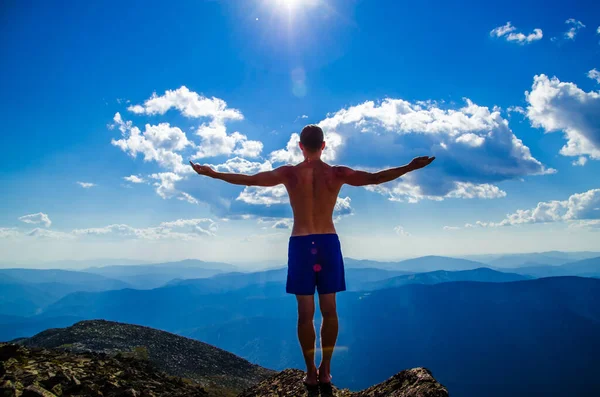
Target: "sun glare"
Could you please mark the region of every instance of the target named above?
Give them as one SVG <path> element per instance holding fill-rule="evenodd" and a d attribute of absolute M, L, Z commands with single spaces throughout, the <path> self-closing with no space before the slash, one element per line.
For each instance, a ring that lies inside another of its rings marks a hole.
<path fill-rule="evenodd" d="M 277 7 L 281 7 L 286 8 L 290 10 L 295 9 L 302 7 L 310 6 L 314 5 L 318 1 L 314 0 L 273 0 Z"/>

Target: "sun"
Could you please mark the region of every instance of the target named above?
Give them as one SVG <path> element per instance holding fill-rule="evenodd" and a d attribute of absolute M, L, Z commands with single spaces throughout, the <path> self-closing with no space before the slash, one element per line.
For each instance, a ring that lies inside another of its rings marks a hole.
<path fill-rule="evenodd" d="M 295 9 L 302 7 L 313 6 L 318 1 L 314 0 L 272 0 L 278 8 L 279 7 L 286 8 L 290 10 Z"/>

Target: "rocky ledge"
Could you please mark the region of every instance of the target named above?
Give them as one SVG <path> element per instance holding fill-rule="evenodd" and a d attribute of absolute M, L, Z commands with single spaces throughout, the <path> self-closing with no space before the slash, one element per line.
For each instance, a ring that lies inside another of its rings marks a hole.
<path fill-rule="evenodd" d="M 157 370 L 150 362 L 129 357 L 111 356 L 101 353 L 88 353 L 76 354 L 65 351 L 48 350 L 39 348 L 29 349 L 18 345 L 1 343 L 0 348 L 0 397 L 55 397 L 59 396 L 148 397 L 154 396 L 193 397 L 206 397 L 210 396 L 203 388 L 182 378 L 169 376 Z"/>
<path fill-rule="evenodd" d="M 346 389 L 342 390 L 333 387 L 333 395 L 337 397 L 448 397 L 448 390 L 436 381 L 429 370 L 421 367 L 400 372 L 382 383 L 358 392 L 352 392 Z M 302 380 L 305 374 L 301 370 L 288 369 L 266 379 L 255 386 L 241 393 L 239 397 L 288 397 L 305 396 L 307 393 L 303 385 Z"/>

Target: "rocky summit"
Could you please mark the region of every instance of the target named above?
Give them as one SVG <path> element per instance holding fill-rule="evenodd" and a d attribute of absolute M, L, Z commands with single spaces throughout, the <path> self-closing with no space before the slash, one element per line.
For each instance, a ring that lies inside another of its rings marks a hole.
<path fill-rule="evenodd" d="M 429 370 L 421 367 L 400 372 L 382 383 L 358 392 L 352 392 L 346 389 L 340 390 L 333 386 L 330 394 L 321 393 L 322 397 L 328 396 L 343 397 L 448 397 L 448 390 L 435 380 Z M 244 391 L 239 397 L 291 397 L 311 395 L 305 388 L 302 382 L 305 373 L 299 370 L 289 369 L 277 374 Z M 320 394 L 314 393 L 315 397 Z"/>
<path fill-rule="evenodd" d="M 169 375 L 189 379 L 197 382 L 214 395 L 234 396 L 243 390 L 274 374 L 275 372 L 254 364 L 229 352 L 199 341 L 147 327 L 102 320 L 80 321 L 69 327 L 46 330 L 30 338 L 18 341 L 23 346 L 62 349 L 77 353 L 90 352 L 105 353 L 111 355 L 120 354 L 148 361 Z"/>
<path fill-rule="evenodd" d="M 0 397 L 51 397 L 64 396 L 143 397 L 159 396 L 188 397 L 207 397 L 211 395 L 200 386 L 180 378 L 169 376 L 155 369 L 150 362 L 130 357 L 119 356 L 113 357 L 103 353 L 87 353 L 75 354 L 70 352 L 35 348 L 29 349 L 18 345 L 1 343 L 0 348 Z"/>

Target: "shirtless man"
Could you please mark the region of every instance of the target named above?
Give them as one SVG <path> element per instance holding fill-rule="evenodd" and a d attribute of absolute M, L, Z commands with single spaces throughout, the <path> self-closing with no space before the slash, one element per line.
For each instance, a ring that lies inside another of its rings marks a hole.
<path fill-rule="evenodd" d="M 289 196 L 294 218 L 294 222 L 289 244 L 286 292 L 296 295 L 298 306 L 298 336 L 307 368 L 305 383 L 308 387 L 319 384 L 331 386 L 330 364 L 338 333 L 338 321 L 336 309 L 336 293 L 346 290 L 342 252 L 332 217 L 339 191 L 343 185 L 360 186 L 379 184 L 391 181 L 407 173 L 428 166 L 436 158 L 427 156 L 414 158 L 408 165 L 372 173 L 341 166 L 331 166 L 322 161 L 321 157 L 325 144 L 322 129 L 316 125 L 307 125 L 301 132 L 299 145 L 305 160 L 299 164 L 282 166 L 274 170 L 250 175 L 217 172 L 206 166 L 190 163 L 198 174 L 222 180 L 232 184 L 250 186 L 273 186 L 284 184 Z M 313 322 L 315 307 L 314 297 L 315 287 L 319 294 L 319 305 L 323 317 L 321 331 L 322 362 L 317 370 L 314 361 L 316 335 Z"/>

